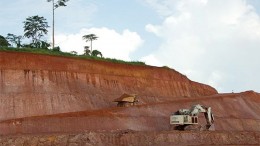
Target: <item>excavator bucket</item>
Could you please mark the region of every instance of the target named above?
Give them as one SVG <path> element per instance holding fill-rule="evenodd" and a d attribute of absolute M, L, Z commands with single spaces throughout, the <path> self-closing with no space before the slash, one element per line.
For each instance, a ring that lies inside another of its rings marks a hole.
<path fill-rule="evenodd" d="M 213 123 L 208 129 L 210 131 L 215 131 L 215 127 Z"/>

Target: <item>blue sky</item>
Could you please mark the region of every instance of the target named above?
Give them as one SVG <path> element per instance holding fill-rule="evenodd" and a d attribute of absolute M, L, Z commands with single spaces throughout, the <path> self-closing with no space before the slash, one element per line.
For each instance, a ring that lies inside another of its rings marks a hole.
<path fill-rule="evenodd" d="M 56 9 L 56 25 L 55 30 L 56 42 L 56 46 L 60 46 L 63 51 L 76 51 L 82 54 L 84 46 L 89 45 L 81 39 L 82 35 L 93 33 L 98 35 L 99 39 L 93 42 L 93 48 L 101 51 L 105 57 L 115 58 L 127 60 L 141 60 L 151 65 L 158 66 L 168 66 L 177 70 L 186 75 L 192 80 L 208 84 L 216 88 L 220 92 L 239 92 L 247 90 L 254 90 L 260 92 L 260 63 L 259 59 L 260 49 L 260 0 L 108 0 L 71 0 L 66 4 L 69 6 Z M 51 26 L 51 4 L 43 0 L 12 0 L 11 2 L 7 0 L 0 0 L 0 35 L 6 36 L 7 33 L 12 33 L 18 35 L 23 35 L 23 21 L 29 16 L 37 15 L 44 16 Z M 50 42 L 51 38 L 51 28 L 48 35 L 45 39 Z"/>

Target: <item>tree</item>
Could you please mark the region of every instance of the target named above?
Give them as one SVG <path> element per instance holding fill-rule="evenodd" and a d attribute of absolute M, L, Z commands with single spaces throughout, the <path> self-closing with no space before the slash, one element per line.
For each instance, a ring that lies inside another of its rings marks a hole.
<path fill-rule="evenodd" d="M 92 52 L 92 42 L 93 40 L 97 40 L 98 37 L 94 34 L 88 34 L 90 35 L 85 35 L 82 37 L 84 41 L 85 39 L 87 43 L 89 40 L 91 43 L 91 47 L 90 45 L 91 49 L 91 54 Z"/>
<path fill-rule="evenodd" d="M 32 39 L 32 45 L 37 46 L 39 45 L 36 45 L 42 42 L 41 39 L 44 35 L 46 35 L 48 31 L 47 28 L 49 27 L 47 22 L 45 18 L 44 17 L 40 17 L 37 15 L 35 16 L 33 16 L 26 18 L 26 21 L 24 21 L 24 32 L 25 32 L 24 36 Z"/>
<path fill-rule="evenodd" d="M 11 45 L 9 43 L 6 39 L 6 38 L 0 35 L 0 47 L 7 47 Z"/>
<path fill-rule="evenodd" d="M 6 38 L 1 35 L 0 36 L 0 47 L 7 47 L 11 45 L 9 43 L 6 39 Z"/>
<path fill-rule="evenodd" d="M 22 46 L 21 43 L 22 36 L 17 36 L 13 34 L 8 33 L 6 39 L 10 41 L 8 42 L 14 43 L 12 44 L 16 45 L 17 48 L 20 48 Z"/>
<path fill-rule="evenodd" d="M 52 50 L 55 52 L 61 52 L 61 50 L 59 46 L 58 47 L 54 47 Z"/>
<path fill-rule="evenodd" d="M 54 28 L 55 20 L 54 22 L 55 18 L 54 20 L 55 14 L 55 9 L 57 9 L 57 8 L 62 6 L 66 6 L 66 4 L 64 4 L 70 0 L 57 0 L 59 1 L 51 0 L 47 0 L 47 2 L 52 2 L 52 14 L 53 18 L 52 16 L 53 21 L 51 22 L 53 22 L 52 25 L 52 49 L 54 49 L 55 45 L 54 32 Z"/>
<path fill-rule="evenodd" d="M 73 55 L 77 55 L 78 53 L 75 51 L 74 51 L 69 52 Z"/>
<path fill-rule="evenodd" d="M 44 41 L 39 41 L 35 43 L 23 44 L 22 46 L 25 48 L 35 48 L 46 49 L 46 50 L 51 46 L 48 42 Z"/>
<path fill-rule="evenodd" d="M 90 55 L 90 53 L 89 46 L 84 46 L 84 54 L 83 55 L 91 56 Z"/>
<path fill-rule="evenodd" d="M 93 56 L 98 57 L 99 54 L 101 58 L 103 57 L 101 52 L 97 50 L 93 50 L 91 54 Z"/>
<path fill-rule="evenodd" d="M 33 47 L 37 48 L 46 49 L 47 50 L 49 46 L 50 48 L 50 44 L 45 41 L 39 41 L 41 42 L 37 42 L 37 45 Z"/>

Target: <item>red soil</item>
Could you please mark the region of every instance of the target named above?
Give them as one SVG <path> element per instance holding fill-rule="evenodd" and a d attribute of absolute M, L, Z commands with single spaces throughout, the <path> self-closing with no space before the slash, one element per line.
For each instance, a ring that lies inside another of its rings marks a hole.
<path fill-rule="evenodd" d="M 0 52 L 0 127 L 0 135 L 18 134 L 63 133 L 71 133 L 89 131 L 99 131 L 132 130 L 147 133 L 143 131 L 157 132 L 160 136 L 160 131 L 169 131 L 169 117 L 171 113 L 181 108 L 188 108 L 194 104 L 202 104 L 207 106 L 211 106 L 216 119 L 214 125 L 216 130 L 223 133 L 232 131 L 241 132 L 260 132 L 260 94 L 252 91 L 240 93 L 218 94 L 216 90 L 210 86 L 194 82 L 190 80 L 185 76 L 174 70 L 164 68 L 145 66 L 137 66 L 90 60 L 83 60 L 79 59 L 22 53 Z M 131 107 L 117 107 L 112 101 L 124 93 L 137 94 L 140 100 L 139 105 Z M 204 118 L 200 118 L 200 123 L 205 124 Z M 210 137 L 214 139 L 215 133 Z"/>

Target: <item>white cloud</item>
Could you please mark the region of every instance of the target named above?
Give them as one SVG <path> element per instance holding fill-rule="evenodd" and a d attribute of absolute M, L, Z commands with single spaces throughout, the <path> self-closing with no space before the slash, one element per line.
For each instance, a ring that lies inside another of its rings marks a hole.
<path fill-rule="evenodd" d="M 89 42 L 85 42 L 82 38 L 83 35 L 91 34 L 95 34 L 99 37 L 97 40 L 93 41 L 93 49 L 96 49 L 102 52 L 103 56 L 106 57 L 120 59 L 131 61 L 130 60 L 129 54 L 137 49 L 142 45 L 143 41 L 139 35 L 135 32 L 131 32 L 131 31 L 126 29 L 121 33 L 119 33 L 112 29 L 109 29 L 105 27 L 101 28 L 81 29 L 79 33 L 75 34 L 65 35 L 67 34 L 60 34 L 56 36 L 56 42 L 58 46 L 60 46 L 63 51 L 68 51 L 66 52 L 75 51 L 82 55 L 84 46 L 89 46 L 90 44 Z"/>
<path fill-rule="evenodd" d="M 165 18 L 162 24 L 158 25 L 149 24 L 146 26 L 146 30 L 162 38 L 163 42 L 157 51 L 147 56 L 153 56 L 153 62 L 159 61 L 164 64 L 172 67 L 183 73 L 188 75 L 191 79 L 212 85 L 222 92 L 231 92 L 231 90 L 239 91 L 252 89 L 260 92 L 260 78 L 256 77 L 260 74 L 260 62 L 257 55 L 260 54 L 260 21 L 259 16 L 251 5 L 248 5 L 245 0 L 159 0 L 145 0 Z"/>
<path fill-rule="evenodd" d="M 163 66 L 163 64 L 158 60 L 154 57 L 155 56 L 151 54 L 151 55 L 143 57 L 142 59 L 141 57 L 141 61 L 145 62 L 147 65 L 158 66 Z"/>

